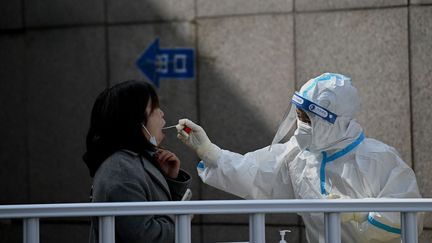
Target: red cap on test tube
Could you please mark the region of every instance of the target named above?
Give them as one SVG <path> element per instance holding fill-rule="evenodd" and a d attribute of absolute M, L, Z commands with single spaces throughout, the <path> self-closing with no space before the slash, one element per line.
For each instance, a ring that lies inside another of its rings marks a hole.
<path fill-rule="evenodd" d="M 191 128 L 190 128 L 186 126 L 185 126 L 183 130 L 188 134 L 190 134 L 191 130 Z"/>

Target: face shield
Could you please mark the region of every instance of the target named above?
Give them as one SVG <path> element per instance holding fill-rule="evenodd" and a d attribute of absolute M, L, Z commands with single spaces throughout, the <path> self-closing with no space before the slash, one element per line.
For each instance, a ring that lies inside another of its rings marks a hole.
<path fill-rule="evenodd" d="M 292 105 L 291 106 L 284 115 L 282 122 L 281 122 L 277 131 L 270 146 L 270 151 L 273 144 L 279 143 L 288 133 L 296 122 L 297 118 L 296 110 L 297 108 L 315 115 L 323 119 L 332 124 L 336 122 L 337 115 L 333 113 L 321 106 L 303 97 L 298 93 L 296 92 L 293 96 L 291 101 Z"/>

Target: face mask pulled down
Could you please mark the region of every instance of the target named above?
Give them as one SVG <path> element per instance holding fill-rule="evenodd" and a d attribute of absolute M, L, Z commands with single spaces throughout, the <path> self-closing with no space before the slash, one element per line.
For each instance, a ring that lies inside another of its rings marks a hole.
<path fill-rule="evenodd" d="M 149 142 L 155 146 L 157 146 L 157 141 L 155 137 L 151 135 L 149 131 L 147 129 L 144 124 L 141 124 L 142 126 L 150 137 Z"/>

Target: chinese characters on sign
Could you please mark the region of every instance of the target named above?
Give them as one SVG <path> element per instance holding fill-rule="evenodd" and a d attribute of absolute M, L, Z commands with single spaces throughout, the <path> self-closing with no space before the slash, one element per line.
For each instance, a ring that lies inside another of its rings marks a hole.
<path fill-rule="evenodd" d="M 151 82 L 158 88 L 160 84 L 160 79 L 164 78 L 167 79 L 193 79 L 195 75 L 194 49 L 190 48 L 182 48 L 160 49 L 159 44 L 159 38 L 156 39 L 146 50 L 136 63 L 138 67 Z"/>

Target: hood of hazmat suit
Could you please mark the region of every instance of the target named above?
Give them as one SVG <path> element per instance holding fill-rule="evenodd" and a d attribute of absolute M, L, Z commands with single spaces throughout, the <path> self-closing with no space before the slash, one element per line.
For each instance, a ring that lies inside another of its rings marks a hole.
<path fill-rule="evenodd" d="M 395 149 L 377 140 L 365 137 L 363 129 L 354 117 L 360 108 L 360 98 L 349 77 L 333 73 L 325 73 L 303 84 L 300 90 L 293 95 L 291 108 L 285 115 L 270 146 L 244 154 L 240 154 L 222 149 L 217 158 L 201 161 L 198 165 L 198 172 L 203 182 L 222 190 L 246 199 L 330 199 L 328 200 L 371 198 L 421 198 L 413 170 L 400 158 Z M 351 243 L 375 243 L 379 242 L 394 243 L 401 241 L 400 212 L 360 212 L 343 214 L 341 229 L 342 242 Z M 321 243 L 325 242 L 323 213 L 300 213 L 305 224 L 308 243 Z M 296 109 L 301 109 L 307 114 L 311 122 L 310 126 L 297 120 Z M 285 144 L 280 142 L 297 122 L 298 127 L 293 136 Z M 422 230 L 422 214 L 418 216 L 418 229 Z"/>
<path fill-rule="evenodd" d="M 328 150 L 342 149 L 358 137 L 362 131 L 361 126 L 353 119 L 360 108 L 360 100 L 356 88 L 351 85 L 351 79 L 341 74 L 334 74 L 326 73 L 318 77 L 310 80 L 297 92 L 292 96 L 292 106 L 285 116 L 272 142 L 272 145 L 281 141 L 291 129 L 297 120 L 295 109 L 300 109 L 306 112 L 311 121 L 312 133 L 311 142 L 306 148 L 312 152 L 320 152 Z"/>

